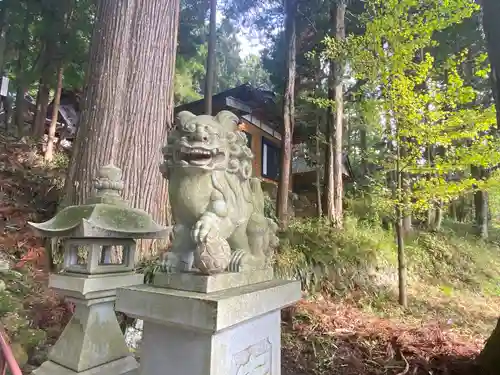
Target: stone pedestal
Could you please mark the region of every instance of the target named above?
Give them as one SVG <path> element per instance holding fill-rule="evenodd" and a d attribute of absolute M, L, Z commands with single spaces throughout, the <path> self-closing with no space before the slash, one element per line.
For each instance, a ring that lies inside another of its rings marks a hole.
<path fill-rule="evenodd" d="M 141 351 L 140 375 L 231 375 L 258 374 L 281 375 L 280 352 L 280 310 L 301 298 L 300 282 L 275 280 L 271 270 L 254 272 L 250 274 L 230 273 L 208 276 L 192 274 L 157 275 L 154 286 L 142 285 L 119 289 L 117 293 L 116 310 L 144 320 L 144 328 Z"/>
<path fill-rule="evenodd" d="M 75 304 L 75 311 L 73 316 L 49 354 L 48 359 L 42 366 L 32 372 L 36 375 L 68 375 L 72 374 L 87 375 L 128 375 L 137 374 L 138 364 L 131 354 L 126 345 L 114 311 L 114 304 L 116 297 L 116 288 L 125 286 L 141 284 L 143 276 L 129 272 L 103 275 L 61 274 L 51 275 L 49 286 Z"/>

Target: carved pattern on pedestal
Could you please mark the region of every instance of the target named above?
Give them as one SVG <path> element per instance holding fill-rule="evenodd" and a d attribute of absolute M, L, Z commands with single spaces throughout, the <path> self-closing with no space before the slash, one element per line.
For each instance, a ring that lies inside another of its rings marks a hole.
<path fill-rule="evenodd" d="M 252 345 L 241 351 L 233 355 L 230 375 L 271 375 L 272 353 L 272 345 L 268 337 L 257 343 Z"/>

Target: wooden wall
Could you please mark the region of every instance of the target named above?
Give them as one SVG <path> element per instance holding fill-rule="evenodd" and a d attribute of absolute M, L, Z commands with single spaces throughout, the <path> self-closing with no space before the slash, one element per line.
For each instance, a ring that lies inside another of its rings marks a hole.
<path fill-rule="evenodd" d="M 276 184 L 279 182 L 262 177 L 262 137 L 264 137 L 272 143 L 276 145 L 277 147 L 281 147 L 281 143 L 280 140 L 276 139 L 260 128 L 250 123 L 244 119 L 241 119 L 240 129 L 251 135 L 251 148 L 254 155 L 254 162 L 253 164 L 254 176 L 262 179 L 268 182 Z"/>

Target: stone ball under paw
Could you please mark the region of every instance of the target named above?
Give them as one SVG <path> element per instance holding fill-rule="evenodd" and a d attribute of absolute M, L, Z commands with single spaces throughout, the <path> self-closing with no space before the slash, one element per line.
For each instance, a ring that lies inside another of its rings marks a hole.
<path fill-rule="evenodd" d="M 219 273 L 225 271 L 229 264 L 231 257 L 231 250 L 227 241 L 218 237 L 209 237 L 205 242 L 198 245 L 194 254 L 194 265 L 202 274 L 210 274 Z"/>

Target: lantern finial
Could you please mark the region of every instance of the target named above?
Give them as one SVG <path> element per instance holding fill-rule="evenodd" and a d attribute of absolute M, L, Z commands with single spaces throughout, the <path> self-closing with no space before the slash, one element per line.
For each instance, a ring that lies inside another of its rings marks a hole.
<path fill-rule="evenodd" d="M 90 199 L 90 203 L 94 204 L 97 203 L 103 203 L 117 205 L 126 205 L 126 202 L 122 199 L 121 194 L 124 188 L 124 183 L 122 179 L 122 173 L 121 169 L 112 164 L 108 164 L 108 165 L 101 167 L 98 172 L 98 176 L 94 183 L 96 191 L 92 198 Z"/>

